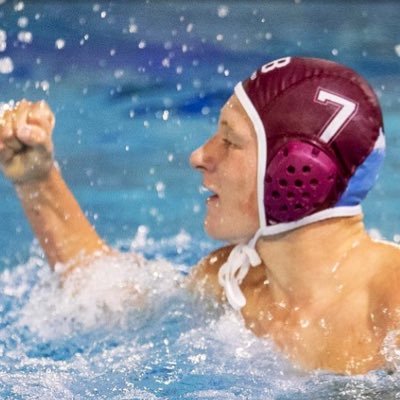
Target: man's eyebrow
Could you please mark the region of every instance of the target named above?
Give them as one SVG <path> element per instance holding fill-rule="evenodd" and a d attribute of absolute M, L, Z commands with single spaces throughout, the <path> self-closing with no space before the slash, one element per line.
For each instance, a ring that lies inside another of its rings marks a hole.
<path fill-rule="evenodd" d="M 222 126 L 228 129 L 229 132 L 228 133 L 238 137 L 240 136 L 237 132 L 228 121 L 224 120 L 221 120 L 220 122 L 221 126 Z"/>

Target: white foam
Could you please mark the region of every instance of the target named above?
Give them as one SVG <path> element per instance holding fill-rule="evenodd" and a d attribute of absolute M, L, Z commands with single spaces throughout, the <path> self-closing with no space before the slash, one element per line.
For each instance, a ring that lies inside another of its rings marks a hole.
<path fill-rule="evenodd" d="M 89 329 L 107 324 L 108 326 L 123 323 L 129 314 L 129 310 L 136 311 L 144 309 L 158 299 L 168 296 L 178 288 L 181 282 L 181 277 L 166 260 L 148 261 L 138 255 L 132 254 L 122 254 L 97 259 L 85 267 L 77 268 L 71 272 L 61 285 L 59 276 L 45 269 L 41 270 L 38 284 L 33 289 L 28 302 L 21 311 L 20 324 L 25 325 L 33 332 L 45 338 L 57 337 L 61 335 L 66 335 L 77 329 Z"/>

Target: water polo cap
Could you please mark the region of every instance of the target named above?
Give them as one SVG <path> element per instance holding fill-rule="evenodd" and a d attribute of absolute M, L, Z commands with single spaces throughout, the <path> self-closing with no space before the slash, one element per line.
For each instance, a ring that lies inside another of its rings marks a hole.
<path fill-rule="evenodd" d="M 235 87 L 235 94 L 251 120 L 257 137 L 258 154 L 257 189 L 258 197 L 259 229 L 249 243 L 237 245 L 219 271 L 219 280 L 230 303 L 237 309 L 243 307 L 246 302 L 239 286 L 251 265 L 258 265 L 261 261 L 254 247 L 259 237 L 286 232 L 311 223 L 334 217 L 353 216 L 362 212 L 360 204 L 376 181 L 378 170 L 384 158 L 385 143 L 381 110 L 376 95 L 366 81 L 352 70 L 335 62 L 312 58 L 285 57 L 265 64 L 248 78 Z"/>

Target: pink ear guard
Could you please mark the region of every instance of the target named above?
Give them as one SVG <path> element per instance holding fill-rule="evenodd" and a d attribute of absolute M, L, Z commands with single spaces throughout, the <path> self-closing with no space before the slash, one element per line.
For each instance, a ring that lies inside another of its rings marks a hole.
<path fill-rule="evenodd" d="M 338 196 L 343 186 L 336 160 L 325 151 L 315 144 L 297 139 L 292 139 L 285 143 L 277 152 L 269 163 L 266 173 L 264 189 L 264 203 L 268 222 L 273 223 L 294 221 L 321 209 L 329 207 Z"/>

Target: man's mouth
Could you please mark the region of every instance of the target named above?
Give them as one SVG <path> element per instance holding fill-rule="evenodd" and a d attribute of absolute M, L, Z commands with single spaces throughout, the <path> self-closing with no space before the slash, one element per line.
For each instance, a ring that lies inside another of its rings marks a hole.
<path fill-rule="evenodd" d="M 207 195 L 208 195 L 207 200 L 207 202 L 214 201 L 218 199 L 219 197 L 219 195 L 215 192 L 209 188 L 203 185 L 200 189 L 200 193 Z"/>

